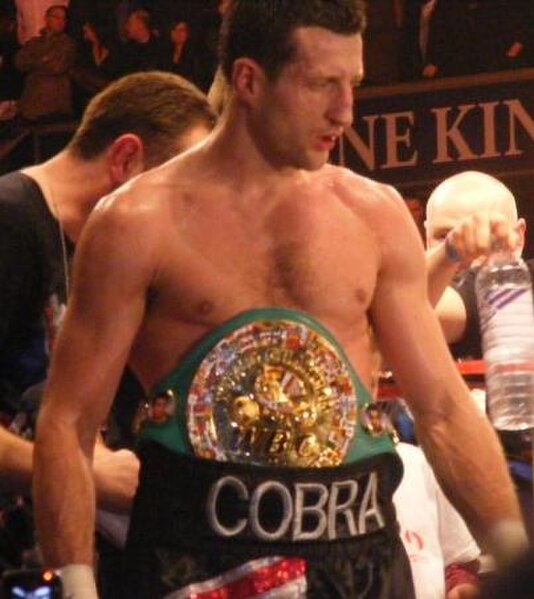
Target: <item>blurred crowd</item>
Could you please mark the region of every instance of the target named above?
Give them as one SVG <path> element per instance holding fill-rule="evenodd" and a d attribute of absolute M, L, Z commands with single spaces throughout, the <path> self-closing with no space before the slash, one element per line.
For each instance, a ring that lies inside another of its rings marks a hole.
<path fill-rule="evenodd" d="M 203 91 L 207 91 L 213 79 L 217 63 L 217 41 L 221 18 L 226 2 L 222 0 L 150 0 L 144 1 L 118 0 L 0 0 L 0 100 L 18 100 L 22 118 L 32 121 L 78 116 L 92 96 L 110 81 L 127 74 L 140 71 L 163 70 L 176 73 L 195 83 Z"/>
<path fill-rule="evenodd" d="M 372 0 L 367 3 L 369 20 L 366 36 L 365 61 L 367 74 L 366 79 L 367 84 L 384 84 L 402 81 L 466 75 L 534 66 L 534 3 L 529 0 Z"/>
<path fill-rule="evenodd" d="M 180 74 L 206 92 L 212 83 L 216 68 L 218 31 L 227 0 L 0 0 L 0 100 L 20 100 L 20 113 L 28 120 L 39 120 L 80 114 L 89 99 L 109 81 L 132 72 L 154 69 L 166 70 Z M 534 2 L 527 0 L 373 0 L 368 2 L 368 24 L 365 41 L 366 85 L 381 85 L 412 80 L 472 74 L 534 65 Z"/>

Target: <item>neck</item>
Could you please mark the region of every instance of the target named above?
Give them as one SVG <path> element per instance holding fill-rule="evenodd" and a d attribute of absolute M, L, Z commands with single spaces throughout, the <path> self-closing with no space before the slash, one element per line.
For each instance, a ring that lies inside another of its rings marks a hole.
<path fill-rule="evenodd" d="M 69 239 L 75 243 L 78 239 L 82 229 L 91 211 L 99 199 L 111 191 L 112 186 L 105 168 L 105 162 L 99 158 L 87 162 L 74 157 L 69 150 L 65 150 L 43 164 L 24 169 L 23 172 L 38 184 L 50 210 L 54 216 L 60 223 Z"/>
<path fill-rule="evenodd" d="M 223 115 L 218 128 L 206 143 L 206 147 L 216 165 L 225 173 L 235 173 L 235 164 L 240 164 L 238 182 L 239 186 L 245 189 L 274 185 L 301 177 L 300 169 L 290 166 L 279 167 L 268 160 L 261 150 L 252 133 L 246 123 L 246 117 L 241 109 L 230 105 Z"/>

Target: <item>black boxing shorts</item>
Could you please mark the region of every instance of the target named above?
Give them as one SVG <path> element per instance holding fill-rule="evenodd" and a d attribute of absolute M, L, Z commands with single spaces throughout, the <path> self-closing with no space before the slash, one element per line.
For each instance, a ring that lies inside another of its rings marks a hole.
<path fill-rule="evenodd" d="M 400 467 L 394 454 L 375 456 L 366 460 L 334 468 L 259 468 L 249 465 L 217 462 L 174 453 L 156 443 L 146 443 L 139 452 L 142 464 L 139 490 L 134 505 L 127 549 L 126 596 L 133 599 L 180 598 L 212 599 L 220 598 L 243 599 L 250 597 L 398 599 L 413 599 L 413 592 L 409 563 L 400 541 L 391 496 L 397 484 Z"/>

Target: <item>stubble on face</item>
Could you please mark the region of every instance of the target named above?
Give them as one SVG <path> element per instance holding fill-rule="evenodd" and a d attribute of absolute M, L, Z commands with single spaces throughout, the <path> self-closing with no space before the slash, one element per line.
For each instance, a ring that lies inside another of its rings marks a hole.
<path fill-rule="evenodd" d="M 295 50 L 293 61 L 284 66 L 274 81 L 264 80 L 263 96 L 257 118 L 258 138 L 270 162 L 281 167 L 311 170 L 318 170 L 328 161 L 331 151 L 341 136 L 345 127 L 351 125 L 353 108 L 353 87 L 363 75 L 361 35 L 339 35 L 318 27 L 299 28 L 293 33 Z"/>

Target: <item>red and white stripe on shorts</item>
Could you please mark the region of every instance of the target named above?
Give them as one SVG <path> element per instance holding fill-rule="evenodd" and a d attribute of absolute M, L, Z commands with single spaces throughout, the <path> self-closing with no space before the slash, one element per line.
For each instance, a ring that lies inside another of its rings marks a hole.
<path fill-rule="evenodd" d="M 306 561 L 298 558 L 269 557 L 249 561 L 214 578 L 199 583 L 195 583 L 166 595 L 164 599 L 235 599 L 262 598 L 277 599 L 288 598 L 295 599 L 305 597 L 307 588 L 306 577 Z"/>

